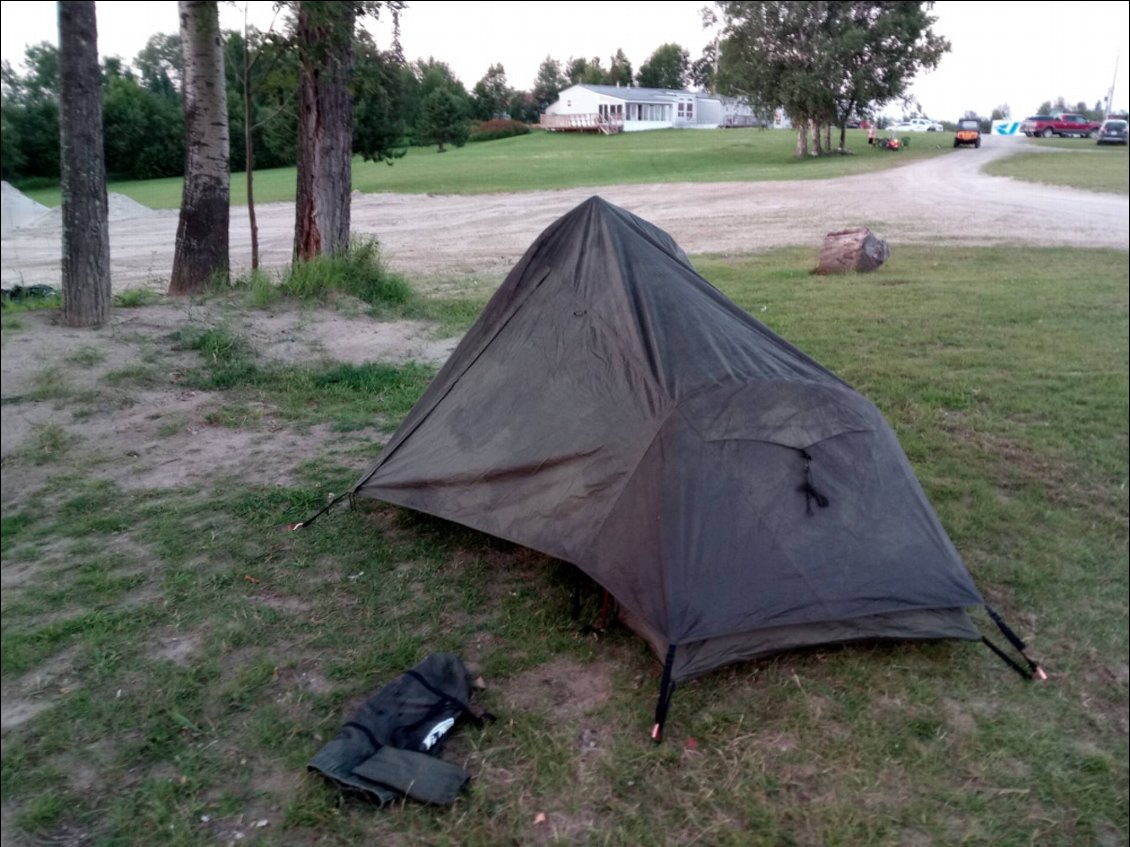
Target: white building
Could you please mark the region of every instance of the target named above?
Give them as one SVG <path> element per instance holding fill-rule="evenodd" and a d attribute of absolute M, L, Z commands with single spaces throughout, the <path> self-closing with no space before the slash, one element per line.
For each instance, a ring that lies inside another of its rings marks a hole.
<path fill-rule="evenodd" d="M 728 97 L 724 96 L 719 98 L 723 111 L 723 125 L 727 127 L 749 127 L 763 125 L 763 121 L 759 120 L 749 102 L 743 97 Z"/>
<path fill-rule="evenodd" d="M 600 131 L 609 134 L 616 132 L 671 128 L 714 128 L 722 125 L 724 118 L 722 102 L 715 96 L 681 90 L 578 84 L 561 91 L 558 100 L 547 108 L 540 122 L 542 128 L 552 131 Z"/>

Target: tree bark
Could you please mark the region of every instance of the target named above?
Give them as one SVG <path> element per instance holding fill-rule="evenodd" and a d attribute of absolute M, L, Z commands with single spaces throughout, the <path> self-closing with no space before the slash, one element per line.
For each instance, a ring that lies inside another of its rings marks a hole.
<path fill-rule="evenodd" d="M 300 60 L 296 213 L 294 253 L 296 259 L 309 260 L 320 254 L 337 255 L 348 251 L 350 224 L 352 138 L 352 106 L 349 84 L 352 67 L 352 44 L 355 9 L 349 2 L 315 3 L 304 0 L 297 5 L 297 37 Z"/>
<path fill-rule="evenodd" d="M 807 122 L 803 120 L 797 119 L 796 127 L 797 131 L 797 141 L 795 155 L 798 158 L 807 158 L 809 153 L 808 148 L 807 132 L 808 126 Z"/>
<path fill-rule="evenodd" d="M 245 22 L 243 34 L 243 92 L 246 185 L 251 247 L 251 268 L 253 272 L 259 268 L 259 254 L 258 231 L 254 197 L 254 152 L 252 118 L 252 102 L 251 95 L 252 77 L 251 73 L 252 63 L 248 41 L 249 37 L 249 28 L 246 22 L 246 6 L 245 8 Z"/>
<path fill-rule="evenodd" d="M 180 29 L 185 61 L 183 85 L 186 143 L 185 176 L 169 295 L 200 293 L 214 278 L 227 276 L 229 269 L 230 176 L 228 119 L 222 45 L 216 0 L 179 0 Z"/>
<path fill-rule="evenodd" d="M 820 255 L 819 264 L 816 273 L 820 275 L 853 272 L 869 272 L 881 266 L 889 257 L 889 248 L 886 242 L 874 236 L 866 226 L 827 234 Z"/>
<path fill-rule="evenodd" d="M 67 326 L 96 327 L 108 322 L 112 297 L 109 261 L 108 208 L 103 141 L 100 68 L 98 64 L 96 10 L 93 0 L 58 3 L 60 79 L 60 137 L 63 229 L 62 238 L 62 315 Z"/>

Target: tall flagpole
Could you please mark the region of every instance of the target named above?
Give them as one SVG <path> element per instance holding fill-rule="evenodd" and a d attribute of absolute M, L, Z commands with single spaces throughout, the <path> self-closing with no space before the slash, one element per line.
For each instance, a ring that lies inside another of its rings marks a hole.
<path fill-rule="evenodd" d="M 1114 73 L 1112 80 L 1111 86 L 1108 92 L 1106 113 L 1103 117 L 1104 119 L 1112 114 L 1114 93 L 1117 82 L 1117 78 L 1120 61 L 1120 50 L 1116 55 L 1116 63 Z"/>

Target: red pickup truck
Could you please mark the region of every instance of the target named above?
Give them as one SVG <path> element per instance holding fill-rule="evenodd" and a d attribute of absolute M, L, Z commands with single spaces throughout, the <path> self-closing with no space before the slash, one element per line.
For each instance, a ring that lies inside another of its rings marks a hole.
<path fill-rule="evenodd" d="M 1096 137 L 1101 124 L 1097 122 L 1091 121 L 1082 115 L 1070 113 L 1064 113 L 1059 115 L 1038 115 L 1026 118 L 1021 124 L 1020 130 L 1025 136 L 1050 138 L 1054 136 L 1067 137 Z"/>

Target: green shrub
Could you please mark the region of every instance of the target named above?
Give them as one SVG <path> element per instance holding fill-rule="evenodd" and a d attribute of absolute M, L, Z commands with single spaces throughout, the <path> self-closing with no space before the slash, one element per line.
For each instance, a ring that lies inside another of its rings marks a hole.
<path fill-rule="evenodd" d="M 61 293 L 55 288 L 45 285 L 32 285 L 26 286 L 18 285 L 5 291 L 1 301 L 4 312 L 19 312 L 61 308 L 62 304 Z"/>
<path fill-rule="evenodd" d="M 113 306 L 121 308 L 136 308 L 156 304 L 162 300 L 162 295 L 156 290 L 141 288 L 123 290 L 113 296 Z"/>
<path fill-rule="evenodd" d="M 334 292 L 346 293 L 374 306 L 404 306 L 413 299 L 414 291 L 405 278 L 389 270 L 382 262 L 378 241 L 370 239 L 356 241 L 345 254 L 334 256 L 320 256 L 310 261 L 294 263 L 284 275 L 279 287 L 286 293 L 302 299 L 314 298 L 324 300 Z"/>
<path fill-rule="evenodd" d="M 180 328 L 174 335 L 173 339 L 179 349 L 198 351 L 209 360 L 218 361 L 227 361 L 244 354 L 248 351 L 248 345 L 240 338 L 233 335 L 224 327 L 205 328 L 193 326 Z"/>
<path fill-rule="evenodd" d="M 54 423 L 47 423 L 34 428 L 30 446 L 28 450 L 30 457 L 35 464 L 45 464 L 57 460 L 68 448 L 71 444 L 71 438 L 63 427 Z"/>
<path fill-rule="evenodd" d="M 254 352 L 245 340 L 232 334 L 225 326 L 206 328 L 187 326 L 174 333 L 173 340 L 177 348 L 198 351 L 205 362 L 205 373 L 187 376 L 187 384 L 206 389 L 224 389 L 242 385 L 252 384 L 262 375 L 254 357 Z"/>
<path fill-rule="evenodd" d="M 253 308 L 268 308 L 281 298 L 283 293 L 270 277 L 259 268 L 248 272 L 245 276 L 238 277 L 232 281 L 232 287 L 243 290 L 245 302 Z"/>
<path fill-rule="evenodd" d="M 472 129 L 469 140 L 473 142 L 495 140 L 529 134 L 531 130 L 530 126 L 522 122 L 508 119 L 494 119 L 480 123 Z"/>
<path fill-rule="evenodd" d="M 21 192 L 35 191 L 46 189 L 59 189 L 61 184 L 58 177 L 40 176 L 31 176 L 29 177 L 16 177 L 11 180 L 11 184 Z"/>

